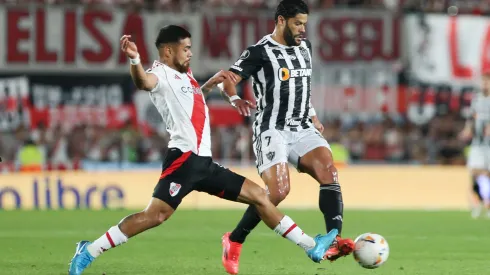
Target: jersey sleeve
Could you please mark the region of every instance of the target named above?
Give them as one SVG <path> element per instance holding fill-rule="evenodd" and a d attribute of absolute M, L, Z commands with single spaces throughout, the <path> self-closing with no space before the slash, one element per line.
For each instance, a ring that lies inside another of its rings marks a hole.
<path fill-rule="evenodd" d="M 153 93 L 159 90 L 162 85 L 163 80 L 161 74 L 162 69 L 159 70 L 159 67 L 156 67 L 154 66 L 146 70 L 146 73 L 149 74 L 154 74 L 157 78 L 157 83 L 154 88 L 149 92 L 152 93 Z"/>
<path fill-rule="evenodd" d="M 231 66 L 229 70 L 234 73 L 238 75 L 244 79 L 248 79 L 252 75 L 259 71 L 262 66 L 262 48 L 256 45 L 249 47 L 243 52 L 238 60 Z"/>

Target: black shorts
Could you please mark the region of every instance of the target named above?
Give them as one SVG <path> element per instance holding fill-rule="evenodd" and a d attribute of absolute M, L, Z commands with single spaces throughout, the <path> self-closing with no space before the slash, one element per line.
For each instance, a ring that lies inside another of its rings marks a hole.
<path fill-rule="evenodd" d="M 233 172 L 214 162 L 211 157 L 207 157 L 199 156 L 189 151 L 185 153 L 176 148 L 169 148 L 163 161 L 162 172 L 160 179 L 154 190 L 153 197 L 160 199 L 169 204 L 172 208 L 177 209 L 183 198 L 194 190 L 207 193 L 227 200 L 236 201 L 241 191 L 245 178 Z"/>

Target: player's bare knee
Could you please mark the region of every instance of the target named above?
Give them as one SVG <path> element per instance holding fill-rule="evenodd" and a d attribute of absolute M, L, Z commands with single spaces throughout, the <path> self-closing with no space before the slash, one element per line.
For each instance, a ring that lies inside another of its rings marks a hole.
<path fill-rule="evenodd" d="M 278 205 L 286 198 L 289 193 L 290 188 L 288 188 L 281 191 L 277 190 L 274 192 L 269 192 L 268 197 L 269 195 L 269 200 L 275 205 L 277 206 Z"/>
<path fill-rule="evenodd" d="M 170 218 L 171 214 L 166 211 L 161 211 L 159 212 L 149 213 L 148 217 L 150 221 L 150 223 L 154 226 L 158 226 L 160 225 L 169 218 Z"/>
<path fill-rule="evenodd" d="M 320 184 L 327 184 L 338 183 L 338 173 L 337 168 L 332 164 L 334 163 L 327 163 L 327 164 L 317 167 L 315 173 L 317 177 Z"/>
<path fill-rule="evenodd" d="M 288 195 L 290 191 L 289 173 L 285 173 L 273 178 L 266 181 L 267 188 L 267 192 L 269 197 L 269 200 L 276 206 L 285 199 Z"/>
<path fill-rule="evenodd" d="M 168 209 L 155 209 L 149 208 L 151 209 L 146 209 L 144 212 L 146 220 L 150 223 L 152 227 L 157 226 L 161 224 L 165 221 L 169 219 L 173 212 Z"/>
<path fill-rule="evenodd" d="M 267 194 L 266 190 L 257 185 L 257 186 L 252 189 L 250 193 L 251 195 L 250 199 L 252 204 L 258 206 L 262 206 L 269 202 L 270 202 Z"/>
<path fill-rule="evenodd" d="M 158 213 L 156 220 L 157 223 L 160 224 L 169 219 L 172 214 L 167 212 L 162 212 Z"/>

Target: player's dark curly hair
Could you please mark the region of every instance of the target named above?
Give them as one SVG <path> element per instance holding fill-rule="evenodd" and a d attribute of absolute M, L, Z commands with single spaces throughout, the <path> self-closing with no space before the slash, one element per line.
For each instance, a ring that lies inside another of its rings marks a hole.
<path fill-rule="evenodd" d="M 294 17 L 298 14 L 309 14 L 309 9 L 307 4 L 302 0 L 282 0 L 277 7 L 275 15 L 275 20 L 276 24 L 278 22 L 278 18 L 279 16 L 283 16 L 286 20 Z"/>
<path fill-rule="evenodd" d="M 175 25 L 168 25 L 160 29 L 159 33 L 155 42 L 155 46 L 158 48 L 165 44 L 172 43 L 176 43 L 180 41 L 181 39 L 190 38 L 192 34 L 182 27 Z"/>

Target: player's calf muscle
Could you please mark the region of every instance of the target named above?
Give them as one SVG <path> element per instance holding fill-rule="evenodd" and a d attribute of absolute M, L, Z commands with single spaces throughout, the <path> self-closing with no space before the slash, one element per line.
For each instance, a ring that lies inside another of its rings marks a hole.
<path fill-rule="evenodd" d="M 155 201 L 158 199 L 153 199 L 149 206 L 144 210 L 140 212 L 130 215 L 124 218 L 119 224 L 121 231 L 129 238 L 154 227 L 158 226 L 168 219 L 172 215 L 174 211 L 169 206 L 161 205 L 164 202 L 160 201 Z"/>
<path fill-rule="evenodd" d="M 240 194 L 238 200 L 245 203 L 255 206 L 257 212 L 267 226 L 274 229 L 284 216 L 271 202 L 267 196 L 266 191 L 258 185 L 251 181 L 246 179 L 244 183 Z"/>

